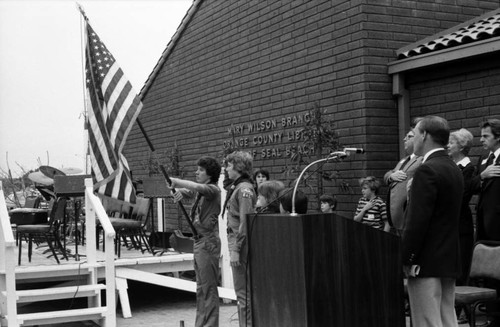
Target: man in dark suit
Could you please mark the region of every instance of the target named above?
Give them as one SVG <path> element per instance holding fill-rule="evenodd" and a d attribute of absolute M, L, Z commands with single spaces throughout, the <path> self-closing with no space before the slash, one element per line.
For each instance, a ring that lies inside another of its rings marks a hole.
<path fill-rule="evenodd" d="M 484 148 L 489 151 L 487 159 L 483 160 L 479 169 L 480 173 L 474 180 L 475 184 L 475 189 L 479 194 L 479 199 L 477 207 L 476 240 L 496 241 L 500 241 L 500 207 L 498 204 L 500 197 L 500 119 L 490 119 L 483 123 L 481 127 L 481 142 Z M 500 292 L 500 281 L 496 280 L 489 279 L 485 280 L 485 287 L 493 288 Z M 494 312 L 500 312 L 500 305 L 496 303 L 487 304 L 486 310 L 489 316 Z M 500 327 L 500 319 L 495 317 L 489 324 L 490 327 Z"/>
<path fill-rule="evenodd" d="M 415 126 L 414 149 L 415 154 L 423 157 L 421 166 L 416 170 L 410 186 L 408 207 L 405 213 L 405 224 L 402 240 L 402 258 L 404 266 L 404 270 L 408 277 L 408 290 L 413 325 L 421 327 L 431 326 L 456 327 L 457 323 L 454 307 L 455 281 L 460 272 L 459 243 L 459 216 L 464 186 L 463 177 L 461 171 L 445 151 L 449 136 L 449 125 L 445 119 L 435 116 L 426 116 Z"/>
<path fill-rule="evenodd" d="M 487 121 L 482 125 L 481 134 L 481 142 L 484 148 L 489 151 L 488 158 L 482 161 L 480 168 L 480 175 L 475 179 L 476 183 L 476 190 L 479 191 L 479 199 L 477 209 L 477 240 L 487 240 L 500 241 L 500 207 L 497 205 L 500 197 L 500 119 L 492 119 Z"/>
<path fill-rule="evenodd" d="M 414 135 L 413 127 L 407 134 L 404 139 L 404 146 L 407 156 L 400 160 L 394 169 L 387 172 L 384 176 L 384 181 L 389 187 L 388 206 L 389 222 L 399 236 L 401 234 L 404 226 L 404 210 L 407 204 L 407 183 L 412 178 L 415 171 L 421 163 L 422 158 L 414 154 L 414 147 L 413 143 Z"/>

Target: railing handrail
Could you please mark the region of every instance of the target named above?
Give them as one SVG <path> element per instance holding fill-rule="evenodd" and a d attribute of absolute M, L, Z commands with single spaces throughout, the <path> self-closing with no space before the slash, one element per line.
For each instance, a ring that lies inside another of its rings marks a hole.
<path fill-rule="evenodd" d="M 116 289 L 115 281 L 114 242 L 116 234 L 107 214 L 106 213 L 100 199 L 94 193 L 92 179 L 88 177 L 85 181 L 85 198 L 86 204 L 85 208 L 86 214 L 87 256 L 87 260 L 90 265 L 96 265 L 96 247 L 98 241 L 96 231 L 96 216 L 99 221 L 104 231 L 104 239 L 105 267 L 106 289 L 106 304 L 107 310 L 105 322 L 105 326 L 116 327 L 116 299 L 115 295 Z M 94 282 L 97 282 L 97 276 L 94 276 Z"/>
<path fill-rule="evenodd" d="M 115 237 L 116 233 L 103 206 L 99 198 L 91 191 L 87 190 L 86 195 L 89 199 L 89 200 L 92 204 L 92 206 L 96 212 L 96 215 L 104 231 L 105 237 Z"/>
<path fill-rule="evenodd" d="M 16 247 L 16 243 L 13 235 L 11 226 L 10 222 L 10 218 L 8 213 L 3 190 L 2 182 L 0 180 L 0 230 L 1 234 L 0 236 L 5 243 L 5 247 Z"/>

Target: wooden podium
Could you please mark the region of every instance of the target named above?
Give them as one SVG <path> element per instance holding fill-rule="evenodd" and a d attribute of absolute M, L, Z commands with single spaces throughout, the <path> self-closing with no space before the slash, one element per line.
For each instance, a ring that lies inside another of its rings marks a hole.
<path fill-rule="evenodd" d="M 397 236 L 383 232 L 334 214 L 313 214 L 293 216 L 287 215 L 248 215 L 250 273 L 252 295 L 253 327 L 317 327 L 321 326 L 354 327 L 360 326 L 373 327 L 405 327 L 403 278 L 400 256 L 400 241 Z"/>

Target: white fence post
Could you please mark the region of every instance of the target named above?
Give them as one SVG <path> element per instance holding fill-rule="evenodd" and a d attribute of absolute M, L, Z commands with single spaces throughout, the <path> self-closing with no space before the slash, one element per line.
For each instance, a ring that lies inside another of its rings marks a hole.
<path fill-rule="evenodd" d="M 86 198 L 86 222 L 87 242 L 87 258 L 90 265 L 97 266 L 96 261 L 96 246 L 97 242 L 95 230 L 96 220 L 96 215 L 104 231 L 104 237 L 103 241 L 105 245 L 105 269 L 106 291 L 106 316 L 103 327 L 116 327 L 116 295 L 114 252 L 114 240 L 116 235 L 114 230 L 101 202 L 98 197 L 94 195 L 92 181 L 91 179 L 85 179 L 86 190 L 85 194 Z"/>
<path fill-rule="evenodd" d="M 223 207 L 226 197 L 226 191 L 223 186 L 225 176 L 223 167 L 221 173 L 219 180 L 219 186 L 221 190 L 221 206 L 222 210 L 220 215 L 218 219 L 219 225 L 219 234 L 221 241 L 221 278 L 222 276 L 221 286 L 224 288 L 234 289 L 233 279 L 232 272 L 230 265 L 230 261 L 228 245 L 227 234 L 227 224 L 226 215 L 222 216 Z M 227 299 L 222 300 L 227 304 L 231 301 Z"/>
<path fill-rule="evenodd" d="M 97 235 L 96 234 L 96 211 L 87 193 L 93 194 L 93 183 L 91 178 L 87 178 L 85 181 L 86 194 L 85 199 L 85 225 L 86 229 L 85 231 L 87 246 L 86 245 L 87 254 L 87 262 L 91 265 L 95 265 L 97 260 L 96 256 L 97 254 L 96 248 L 98 240 L 96 240 Z"/>
<path fill-rule="evenodd" d="M 10 218 L 8 213 L 3 190 L 2 182 L 0 180 L 0 263 L 0 270 L 1 274 L 0 283 L 0 292 L 6 292 L 6 297 L 1 296 L 0 306 L 1 314 L 7 318 L 8 326 L 15 327 L 19 326 L 17 319 L 16 280 L 15 276 L 16 256 L 16 243 L 14 239 L 12 229 L 10 223 Z"/>

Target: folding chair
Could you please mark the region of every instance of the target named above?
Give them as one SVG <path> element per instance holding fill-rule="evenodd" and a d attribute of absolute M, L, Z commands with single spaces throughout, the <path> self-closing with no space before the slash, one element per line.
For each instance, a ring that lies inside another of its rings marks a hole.
<path fill-rule="evenodd" d="M 455 292 L 455 305 L 461 305 L 468 309 L 469 313 L 469 322 L 471 327 L 475 327 L 476 318 L 475 314 L 476 310 L 479 305 L 487 302 L 498 300 L 498 295 L 495 289 L 476 286 L 478 280 L 485 278 L 500 280 L 500 242 L 479 242 L 474 245 L 473 254 L 469 277 L 469 286 L 457 286 Z"/>
<path fill-rule="evenodd" d="M 31 262 L 32 252 L 32 245 L 33 241 L 40 242 L 44 241 L 47 242 L 49 248 L 58 264 L 60 263 L 54 248 L 55 244 L 63 255 L 66 260 L 68 259 L 60 241 L 59 226 L 65 214 L 66 198 L 61 197 L 55 202 L 49 214 L 49 219 L 48 224 L 24 225 L 19 225 L 16 231 L 19 249 L 18 260 L 18 264 L 21 265 L 22 240 L 24 236 L 28 242 L 28 254 L 29 262 Z"/>

